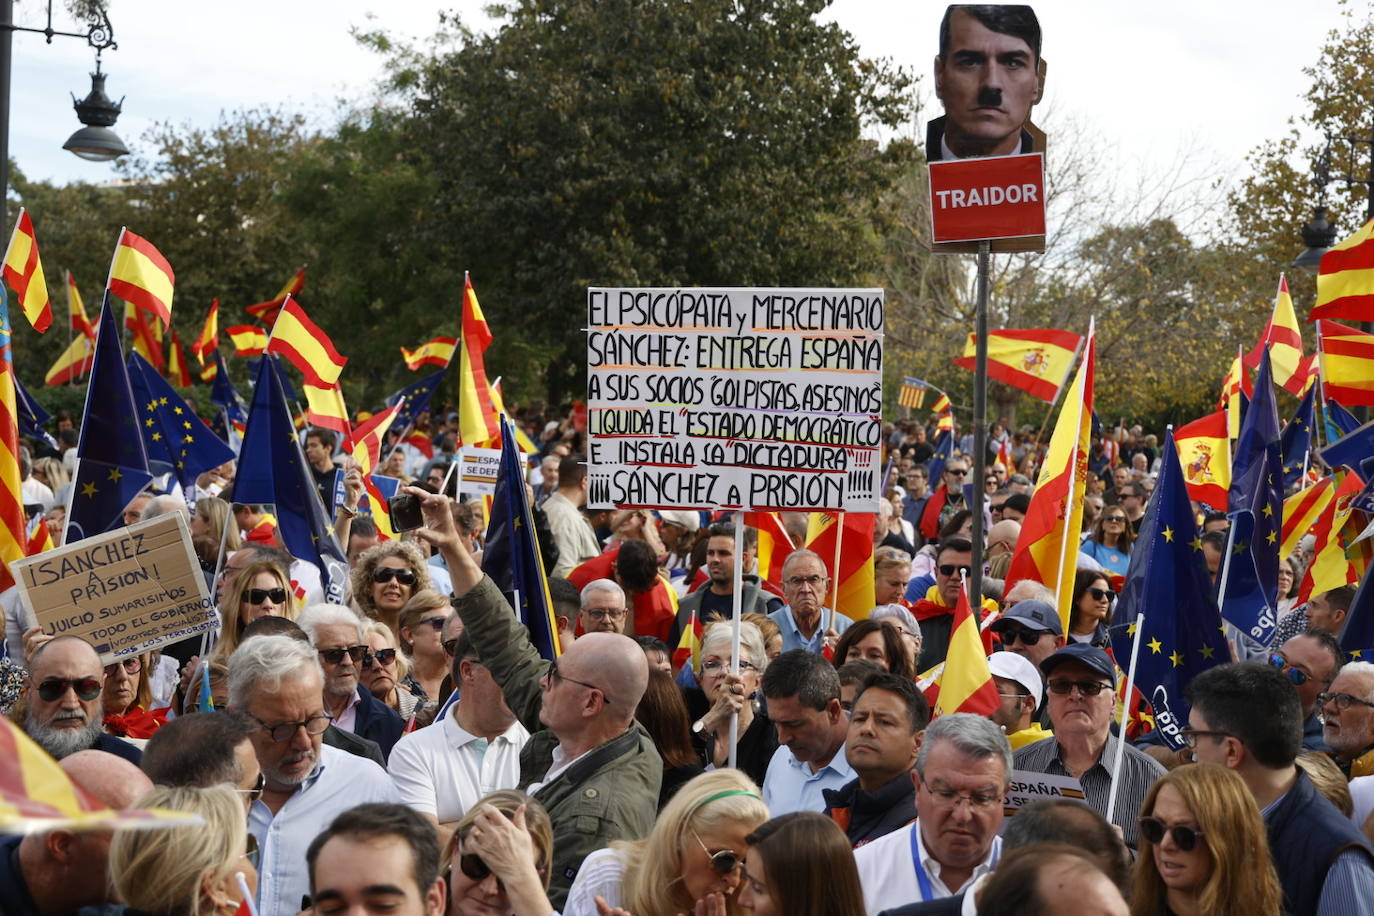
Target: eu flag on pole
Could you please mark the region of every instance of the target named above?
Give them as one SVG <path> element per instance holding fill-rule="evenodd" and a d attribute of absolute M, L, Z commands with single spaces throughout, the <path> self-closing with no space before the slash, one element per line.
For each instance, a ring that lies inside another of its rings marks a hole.
<path fill-rule="evenodd" d="M 388 407 L 401 404 L 401 408 L 392 420 L 392 429 L 403 430 L 409 428 L 420 413 L 428 409 L 434 393 L 443 382 L 448 367 L 440 370 L 425 377 L 398 391 L 385 400 Z"/>
<path fill-rule="evenodd" d="M 1358 419 L 1331 397 L 1327 397 L 1325 401 L 1325 407 L 1327 434 L 1326 440 L 1331 443 L 1352 432 L 1361 425 Z"/>
<path fill-rule="evenodd" d="M 236 454 L 208 428 L 169 383 L 139 353 L 131 352 L 128 358 L 129 379 L 137 405 L 141 431 L 149 458 L 149 469 L 157 475 L 172 473 L 184 489 L 189 491 L 199 474 L 234 460 Z"/>
<path fill-rule="evenodd" d="M 524 467 L 516 448 L 510 422 L 503 415 L 501 424 L 502 454 L 482 559 L 482 568 L 506 595 L 517 615 L 528 629 L 531 642 L 542 657 L 552 660 L 561 654 L 554 614 L 525 485 Z"/>
<path fill-rule="evenodd" d="M 1262 354 L 1251 403 L 1245 413 L 1233 458 L 1232 484 L 1228 495 L 1228 515 L 1231 521 L 1228 549 L 1221 574 L 1220 603 L 1222 616 L 1249 637 L 1263 645 L 1269 642 L 1277 625 L 1277 587 L 1282 516 L 1282 463 L 1279 450 L 1279 430 L 1267 351 Z"/>
<path fill-rule="evenodd" d="M 1171 429 L 1163 444 L 1160 477 L 1141 524 L 1110 630 L 1115 657 L 1123 668 L 1128 668 L 1136 628 L 1141 627 L 1135 682 L 1154 710 L 1156 729 L 1170 746 L 1180 750 L 1184 745 L 1179 730 L 1186 726 L 1189 708 L 1183 697 L 1183 689 L 1193 677 L 1212 666 L 1231 660 L 1212 588 Z"/>
<path fill-rule="evenodd" d="M 946 430 L 938 434 L 934 445 L 933 456 L 926 462 L 929 486 L 933 489 L 941 482 L 945 464 L 953 455 L 954 440 L 952 431 Z"/>
<path fill-rule="evenodd" d="M 1285 490 L 1301 477 L 1313 442 L 1313 434 L 1315 426 L 1315 403 L 1314 398 L 1317 386 L 1315 384 L 1308 387 L 1293 417 L 1283 430 L 1280 437 L 1280 450 L 1283 466 L 1283 486 Z"/>
<path fill-rule="evenodd" d="M 137 412 L 119 341 L 119 328 L 114 319 L 107 290 L 104 299 L 78 446 L 78 462 L 69 499 L 65 544 L 123 526 L 123 509 L 152 479 L 143 439 L 138 428 Z"/>
<path fill-rule="evenodd" d="M 245 504 L 269 504 L 275 507 L 279 535 L 286 549 L 297 559 L 315 564 L 320 570 L 323 589 L 328 603 L 343 604 L 348 570 L 346 559 L 338 545 L 297 438 L 278 375 L 268 358 L 259 359 L 252 405 L 243 439 L 233 493 L 234 502 Z"/>
<path fill-rule="evenodd" d="M 44 442 L 54 449 L 58 448 L 57 441 L 43 426 L 51 419 L 51 415 L 37 402 L 25 388 L 17 377 L 14 377 L 18 429 L 21 433 Z"/>

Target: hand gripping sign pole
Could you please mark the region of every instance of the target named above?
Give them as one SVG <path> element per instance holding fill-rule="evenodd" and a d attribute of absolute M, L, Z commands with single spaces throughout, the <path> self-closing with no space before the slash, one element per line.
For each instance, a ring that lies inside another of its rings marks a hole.
<path fill-rule="evenodd" d="M 744 533 L 743 510 L 737 510 L 734 514 L 734 542 L 736 546 L 734 550 L 732 639 L 731 658 L 731 673 L 738 676 L 740 672 L 742 605 L 742 577 Z M 736 767 L 739 718 L 737 710 L 730 716 L 728 766 L 732 768 Z M 732 684 L 727 689 L 734 689 Z"/>

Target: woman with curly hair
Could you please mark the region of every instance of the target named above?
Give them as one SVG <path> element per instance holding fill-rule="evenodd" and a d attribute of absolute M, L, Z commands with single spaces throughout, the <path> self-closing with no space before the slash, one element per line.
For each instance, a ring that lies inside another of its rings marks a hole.
<path fill-rule="evenodd" d="M 384 623 L 401 639 L 399 620 L 402 609 L 416 591 L 433 588 L 426 561 L 418 547 L 409 542 L 390 540 L 380 543 L 364 552 L 359 558 L 350 578 L 353 604 L 366 616 Z"/>

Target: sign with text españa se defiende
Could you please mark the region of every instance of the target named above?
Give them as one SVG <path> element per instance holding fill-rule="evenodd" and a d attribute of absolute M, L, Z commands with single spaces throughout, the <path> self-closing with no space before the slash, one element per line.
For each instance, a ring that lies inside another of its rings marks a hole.
<path fill-rule="evenodd" d="M 590 288 L 588 295 L 588 505 L 602 508 L 619 507 L 876 512 L 880 478 L 884 293 L 881 289 L 666 288 Z"/>
<path fill-rule="evenodd" d="M 205 577 L 193 552 L 189 530 L 182 513 L 170 513 L 13 562 L 11 566 L 30 625 L 40 625 L 46 634 L 78 636 L 94 647 L 105 665 L 216 628 L 218 617 L 207 591 Z"/>

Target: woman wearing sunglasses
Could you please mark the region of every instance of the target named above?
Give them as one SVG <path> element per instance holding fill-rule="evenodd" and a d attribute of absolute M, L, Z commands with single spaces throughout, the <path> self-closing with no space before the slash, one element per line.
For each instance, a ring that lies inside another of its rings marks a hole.
<path fill-rule="evenodd" d="M 1078 570 L 1074 583 L 1074 595 L 1069 624 L 1068 641 L 1104 646 L 1108 643 L 1107 628 L 1115 596 L 1106 577 L 1101 573 L 1090 570 Z"/>
<path fill-rule="evenodd" d="M 1139 825 L 1141 844 L 1135 872 L 1135 888 L 1131 909 L 1132 916 L 1202 916 L 1244 916 L 1281 913 L 1283 899 L 1282 890 L 1270 855 L 1266 829 L 1251 793 L 1237 773 L 1214 764 L 1190 764 L 1176 768 L 1158 780 L 1150 790 L 1143 805 Z"/>
<path fill-rule="evenodd" d="M 739 895 L 739 905 L 754 916 L 861 916 L 865 913 L 863 894 L 850 842 L 832 820 L 817 812 L 795 812 L 775 818 L 761 825 L 746 838 L 749 847 L 744 867 L 744 880 Z"/>
<path fill-rule="evenodd" d="M 368 617 L 385 623 L 400 637 L 400 614 L 405 605 L 416 592 L 432 587 L 427 565 L 417 546 L 408 542 L 389 540 L 378 544 L 362 554 L 352 572 L 350 581 L 353 600 L 359 610 Z"/>
<path fill-rule="evenodd" d="M 570 890 L 561 916 L 599 916 L 598 899 L 606 908 L 621 907 L 634 916 L 670 916 L 693 911 L 699 901 L 710 911 L 738 914 L 740 910 L 735 897 L 740 886 L 747 836 L 769 817 L 759 789 L 742 771 L 726 768 L 702 774 L 685 784 L 664 808 L 648 837 L 595 852 L 586 858 Z"/>
<path fill-rule="evenodd" d="M 555 911 L 546 897 L 552 863 L 553 840 L 551 823 L 543 806 L 520 791 L 500 790 L 483 797 L 457 824 L 446 854 L 449 895 L 448 916 L 549 916 Z"/>
<path fill-rule="evenodd" d="M 253 621 L 265 616 L 277 616 L 295 620 L 299 610 L 286 573 L 273 563 L 259 560 L 244 567 L 227 584 L 221 606 L 222 631 L 212 654 L 213 660 L 226 663 L 241 641 L 244 628 Z"/>
<path fill-rule="evenodd" d="M 447 598 L 432 590 L 422 590 L 415 593 L 406 604 L 399 617 L 400 638 L 399 643 L 406 657 L 408 673 L 402 675 L 400 686 L 417 696 L 423 705 L 442 704 L 447 698 L 453 687 L 450 672 L 453 659 L 443 642 L 445 628 L 454 611 Z"/>
<path fill-rule="evenodd" d="M 419 698 L 409 690 L 398 686 L 407 673 L 405 658 L 399 653 L 391 630 L 379 621 L 369 621 L 364 630 L 364 644 L 368 647 L 359 664 L 359 681 L 376 698 L 389 706 L 399 714 L 407 722 L 421 704 Z"/>
<path fill-rule="evenodd" d="M 1135 531 L 1124 510 L 1119 506 L 1105 506 L 1092 527 L 1090 537 L 1081 545 L 1081 552 L 1091 557 L 1109 572 L 1122 576 L 1126 574 L 1135 537 Z"/>
<path fill-rule="evenodd" d="M 105 732 L 122 738 L 147 739 L 165 722 L 168 708 L 154 710 L 152 701 L 150 652 L 125 659 L 104 667 L 105 678 L 102 693 Z"/>
<path fill-rule="evenodd" d="M 158 807 L 196 814 L 201 820 L 188 824 L 173 823 L 156 829 L 116 830 L 109 849 L 109 869 L 115 888 L 130 914 L 192 914 L 196 916 L 230 916 L 240 911 L 246 893 L 257 893 L 257 846 L 245 827 L 244 807 L 238 793 L 224 784 L 210 787 L 157 787 L 135 802 L 138 808 Z"/>

